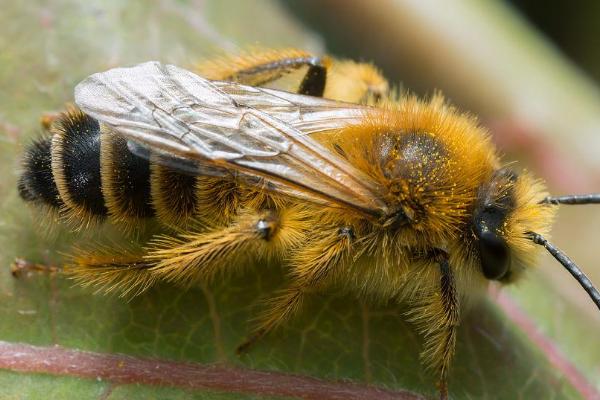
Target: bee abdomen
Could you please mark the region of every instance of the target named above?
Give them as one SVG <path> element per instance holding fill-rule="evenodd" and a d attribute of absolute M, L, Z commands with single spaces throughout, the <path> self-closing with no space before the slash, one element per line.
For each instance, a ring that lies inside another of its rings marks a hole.
<path fill-rule="evenodd" d="M 52 175 L 59 192 L 60 198 L 64 205 L 61 210 L 65 218 L 75 225 L 85 226 L 108 215 L 102 191 L 100 167 L 100 146 L 101 140 L 99 122 L 78 110 L 69 110 L 58 118 L 54 123 L 51 129 L 53 135 L 52 139 L 51 160 Z"/>
<path fill-rule="evenodd" d="M 132 153 L 129 149 L 125 138 L 111 133 L 105 125 L 101 128 L 108 131 L 102 133 L 101 162 L 102 189 L 112 222 L 128 224 L 137 222 L 137 220 L 154 216 L 154 210 L 152 206 L 150 178 L 151 174 L 150 163 L 148 159 Z"/>
<path fill-rule="evenodd" d="M 168 166 L 157 163 L 151 165 L 152 180 L 151 185 L 152 201 L 158 220 L 168 226 L 173 227 L 183 227 L 194 221 L 198 206 L 197 187 L 197 177 L 190 174 L 186 174 L 179 172 L 175 169 Z"/>
<path fill-rule="evenodd" d="M 60 211 L 60 216 L 75 227 L 86 227 L 107 217 L 117 223 L 135 223 L 139 219 L 154 216 L 150 191 L 150 165 L 149 161 L 130 152 L 126 140 L 107 131 L 106 127 L 100 124 L 93 118 L 76 109 L 71 109 L 55 120 L 51 128 L 52 136 L 36 141 L 26 149 L 23 164 L 23 172 L 19 180 L 18 189 L 21 197 L 26 201 L 47 205 Z"/>
<path fill-rule="evenodd" d="M 47 205 L 60 211 L 60 216 L 71 225 L 80 228 L 88 227 L 107 218 L 112 222 L 130 228 L 144 219 L 156 216 L 160 222 L 170 227 L 179 228 L 207 220 L 225 223 L 234 215 L 242 198 L 237 184 L 231 177 L 211 176 L 200 177 L 179 170 L 149 154 L 138 154 L 143 148 L 131 151 L 125 138 L 110 131 L 110 127 L 104 125 L 77 109 L 71 109 L 56 119 L 51 128 L 53 136 L 35 142 L 26 150 L 24 158 L 24 171 L 19 180 L 18 189 L 23 200 Z M 188 170 L 194 171 L 193 161 Z"/>
<path fill-rule="evenodd" d="M 46 205 L 56 209 L 62 206 L 62 201 L 60 200 L 59 193 L 52 174 L 51 163 L 52 157 L 51 153 L 52 141 L 52 137 L 46 137 L 33 142 L 27 149 L 23 158 L 23 170 L 18 183 L 18 190 L 19 194 L 24 200 L 42 205 Z"/>

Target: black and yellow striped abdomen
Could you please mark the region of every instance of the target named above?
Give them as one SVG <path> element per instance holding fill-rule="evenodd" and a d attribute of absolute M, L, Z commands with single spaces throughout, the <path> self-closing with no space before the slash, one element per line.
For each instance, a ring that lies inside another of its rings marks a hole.
<path fill-rule="evenodd" d="M 185 227 L 192 222 L 223 211 L 221 202 L 232 203 L 240 196 L 238 187 L 230 180 L 220 177 L 201 177 L 183 173 L 172 168 L 132 154 L 125 139 L 111 133 L 107 127 L 100 124 L 94 119 L 78 110 L 73 109 L 64 113 L 54 121 L 50 130 L 53 135 L 36 140 L 26 150 L 23 161 L 23 168 L 18 187 L 20 195 L 24 200 L 57 210 L 62 219 L 78 228 L 85 228 L 105 220 L 129 228 L 145 218 L 157 217 L 160 222 L 171 227 Z"/>

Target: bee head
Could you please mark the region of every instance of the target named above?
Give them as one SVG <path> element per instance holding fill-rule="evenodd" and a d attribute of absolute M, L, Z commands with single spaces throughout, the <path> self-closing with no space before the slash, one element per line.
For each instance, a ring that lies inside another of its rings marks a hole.
<path fill-rule="evenodd" d="M 471 223 L 471 228 L 474 239 L 474 250 L 478 254 L 482 273 L 488 280 L 496 280 L 506 283 L 514 281 L 520 276 L 527 266 L 535 264 L 533 258 L 538 252 L 529 237 L 529 232 L 538 232 L 547 233 L 553 218 L 554 206 L 539 203 L 546 196 L 543 187 L 540 183 L 531 178 L 526 172 L 520 175 L 508 168 L 501 168 L 493 173 L 492 177 L 480 188 Z"/>
<path fill-rule="evenodd" d="M 548 241 L 545 237 L 549 231 L 557 205 L 562 204 L 580 205 L 585 204 L 600 204 L 600 193 L 582 195 L 548 196 L 542 184 L 525 172 L 519 175 L 507 168 L 501 168 L 493 173 L 492 177 L 480 188 L 471 225 L 476 250 L 478 254 L 483 275 L 490 280 L 497 280 L 503 283 L 509 283 L 518 279 L 528 266 L 534 265 L 534 257 L 538 254 L 540 249 L 545 248 L 579 283 L 600 310 L 600 294 L 585 274 L 568 256 Z"/>

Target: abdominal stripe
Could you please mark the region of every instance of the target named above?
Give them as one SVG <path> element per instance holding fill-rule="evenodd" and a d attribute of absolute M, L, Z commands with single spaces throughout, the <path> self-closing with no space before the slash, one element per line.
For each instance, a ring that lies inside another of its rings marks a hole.
<path fill-rule="evenodd" d="M 18 185 L 19 194 L 24 200 L 60 210 L 60 215 L 70 223 L 82 227 L 107 218 L 118 224 L 131 224 L 143 219 L 156 216 L 167 225 L 183 225 L 192 220 L 197 212 L 199 200 L 198 177 L 180 171 L 173 167 L 163 165 L 158 158 L 152 158 L 152 162 L 131 152 L 125 139 L 99 123 L 93 118 L 77 110 L 70 110 L 54 121 L 51 130 L 52 135 L 35 141 L 26 149 L 23 161 L 23 170 Z"/>

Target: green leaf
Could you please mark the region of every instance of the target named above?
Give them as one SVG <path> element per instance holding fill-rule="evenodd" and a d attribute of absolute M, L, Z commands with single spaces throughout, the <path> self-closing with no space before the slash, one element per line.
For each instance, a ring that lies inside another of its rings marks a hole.
<path fill-rule="evenodd" d="M 112 67 L 154 59 L 188 65 L 205 56 L 240 45 L 291 46 L 319 50 L 319 42 L 274 1 L 161 1 L 156 8 L 141 0 L 127 2 L 109 1 L 100 4 L 71 0 L 39 1 L 5 3 L 0 19 L 0 123 L 1 135 L 0 233 L 0 341 L 47 347 L 50 353 L 70 349 L 194 363 L 203 366 L 216 363 L 232 370 L 273 371 L 332 381 L 354 393 L 367 384 L 398 391 L 403 389 L 435 397 L 435 378 L 421 367 L 418 356 L 422 340 L 402 317 L 402 309 L 388 305 L 366 305 L 353 298 L 326 293 L 314 297 L 303 315 L 259 343 L 248 355 L 238 358 L 233 351 L 246 335 L 257 301 L 280 287 L 284 281 L 282 271 L 275 265 L 250 265 L 240 275 L 212 286 L 185 291 L 164 284 L 130 301 L 77 287 L 60 275 L 35 274 L 14 280 L 8 268 L 15 256 L 48 263 L 60 263 L 62 253 L 74 242 L 94 240 L 60 228 L 52 235 L 41 235 L 39 216 L 27 209 L 16 193 L 19 157 L 28 140 L 37 135 L 40 114 L 61 109 L 72 97 L 72 89 L 85 75 Z M 582 398 L 565 376 L 551 366 L 546 357 L 492 302 L 482 302 L 469 313 L 462 325 L 450 383 L 452 398 L 504 399 L 523 398 Z M 229 399 L 272 398 L 259 390 L 228 394 L 228 388 L 199 389 L 180 383 L 173 387 L 157 386 L 135 377 L 128 383 L 78 377 L 78 372 L 57 373 L 48 365 L 46 374 L 0 370 L 0 398 L 147 399 Z M 181 364 L 165 372 L 165 381 L 176 375 Z M 581 360 L 586 365 L 594 364 L 593 358 Z M 16 359 L 18 354 L 3 354 Z"/>

